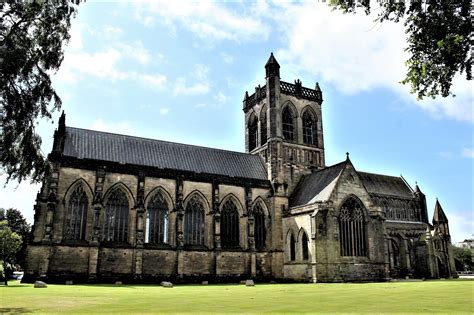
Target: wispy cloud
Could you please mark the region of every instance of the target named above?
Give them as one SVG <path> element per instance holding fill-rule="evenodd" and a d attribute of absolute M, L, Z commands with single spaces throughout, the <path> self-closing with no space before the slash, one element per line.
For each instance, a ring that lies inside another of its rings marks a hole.
<path fill-rule="evenodd" d="M 224 93 L 220 91 L 220 92 L 217 93 L 214 97 L 214 98 L 217 103 L 217 104 L 221 105 L 227 102 L 227 98 L 228 99 L 226 95 L 224 95 Z"/>
<path fill-rule="evenodd" d="M 176 80 L 173 92 L 175 96 L 176 95 L 200 95 L 207 94 L 210 90 L 210 85 L 208 77 L 209 68 L 202 65 L 196 65 L 191 76 L 197 81 L 190 84 L 188 84 L 187 79 L 183 77 L 180 77 Z"/>
<path fill-rule="evenodd" d="M 104 121 L 103 119 L 99 118 L 93 122 L 90 128 L 93 130 L 123 134 L 134 134 L 135 130 L 132 126 L 131 122 L 127 121 L 112 122 Z"/>
<path fill-rule="evenodd" d="M 160 115 L 166 115 L 172 110 L 169 108 L 163 107 L 165 108 L 160 108 L 159 111 Z"/>
<path fill-rule="evenodd" d="M 223 60 L 226 64 L 232 64 L 234 62 L 234 58 L 233 56 L 226 53 L 221 53 L 221 56 Z"/>
<path fill-rule="evenodd" d="M 467 148 L 463 148 L 462 152 L 462 156 L 466 158 L 469 158 L 474 159 L 474 148 L 469 148 L 465 147 Z"/>
<path fill-rule="evenodd" d="M 154 1 L 150 0 L 134 2 L 136 18 L 143 22 L 145 26 L 150 27 L 158 23 L 175 30 L 177 25 L 186 28 L 202 39 L 211 40 L 230 40 L 239 42 L 254 39 L 262 40 L 267 38 L 271 32 L 269 26 L 262 21 L 258 15 L 252 15 L 250 9 L 247 15 L 242 15 L 222 6 L 219 2 L 207 1 L 192 2 L 188 1 L 168 1 L 162 0 Z"/>
<path fill-rule="evenodd" d="M 361 14 L 344 14 L 339 11 L 333 11 L 325 4 L 308 3 L 297 4 L 281 3 L 285 10 L 285 15 L 275 14 L 270 15 L 278 25 L 288 25 L 283 31 L 287 45 L 278 52 L 279 58 L 292 65 L 294 71 L 300 73 L 304 71 L 313 75 L 318 75 L 324 81 L 333 85 L 342 93 L 353 94 L 378 88 L 387 88 L 398 94 L 409 103 L 417 106 L 438 117 L 446 117 L 462 121 L 474 122 L 474 113 L 472 105 L 472 83 L 459 76 L 454 79 L 452 89 L 456 97 L 429 99 L 421 101 L 416 100 L 415 96 L 409 93 L 409 87 L 398 83 L 405 77 L 406 69 L 404 62 L 408 59 L 408 55 L 403 48 L 407 46 L 405 28 L 402 23 L 385 22 L 381 24 L 376 24 L 374 15 L 368 16 Z"/>

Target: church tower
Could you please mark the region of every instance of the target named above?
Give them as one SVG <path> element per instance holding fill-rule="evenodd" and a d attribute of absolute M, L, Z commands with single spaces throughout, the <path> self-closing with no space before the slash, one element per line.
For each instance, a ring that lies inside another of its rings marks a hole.
<path fill-rule="evenodd" d="M 323 100 L 321 91 L 317 82 L 314 89 L 304 87 L 299 79 L 292 83 L 285 82 L 280 80 L 280 66 L 272 52 L 265 66 L 266 74 L 266 84 L 262 86 L 257 86 L 254 93 L 250 95 L 246 91 L 243 102 L 243 110 L 245 114 L 246 146 L 246 152 L 260 155 L 267 164 L 269 178 L 274 186 L 275 193 L 288 196 L 303 175 L 325 166 L 324 155 L 323 128 L 321 106 Z"/>

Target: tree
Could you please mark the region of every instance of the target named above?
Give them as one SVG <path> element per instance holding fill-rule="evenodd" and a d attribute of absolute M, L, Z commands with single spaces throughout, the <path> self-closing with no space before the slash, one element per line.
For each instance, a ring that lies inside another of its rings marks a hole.
<path fill-rule="evenodd" d="M 407 71 L 406 78 L 401 83 L 410 85 L 412 93 L 416 94 L 418 99 L 425 97 L 430 97 L 434 98 L 439 95 L 445 97 L 452 95 L 451 88 L 454 76 L 458 73 L 465 74 L 467 81 L 472 79 L 471 67 L 472 61 L 470 40 L 471 32 L 471 0 L 428 0 L 390 1 L 381 1 L 376 22 L 390 21 L 399 22 L 404 18 L 404 25 L 406 29 L 408 45 L 405 49 L 411 57 L 406 61 Z M 357 1 L 353 0 L 331 0 L 330 4 L 336 8 L 341 9 L 345 12 L 356 12 L 358 7 L 364 9 L 367 15 L 371 12 L 370 0 Z"/>
<path fill-rule="evenodd" d="M 16 233 L 15 233 L 9 228 L 6 220 L 2 220 L 4 221 L 0 221 L 0 260 L 2 261 L 2 265 L 4 273 L 4 277 L 5 285 L 8 285 L 7 281 L 8 279 L 8 272 L 11 268 L 15 261 L 16 253 L 20 250 L 21 246 L 21 237 Z"/>
<path fill-rule="evenodd" d="M 26 251 L 30 235 L 31 227 L 27 222 L 20 211 L 13 208 L 9 208 L 5 213 L 5 218 L 7 222 L 8 226 L 12 231 L 12 232 L 16 233 L 21 236 L 22 242 L 20 250 L 16 253 L 15 262 L 24 268 L 24 264 L 26 257 Z"/>
<path fill-rule="evenodd" d="M 49 171 L 48 164 L 40 149 L 41 139 L 35 130 L 38 119 L 51 119 L 53 112 L 61 108 L 61 100 L 52 86 L 50 78 L 51 73 L 58 70 L 63 59 L 63 46 L 70 38 L 69 31 L 71 19 L 76 11 L 73 3 L 67 0 L 49 1 L 40 0 L 24 1 L 7 0 L 0 2 L 0 150 L 0 168 L 7 176 L 7 182 L 12 179 L 20 182 L 28 177 L 34 182 L 40 182 Z"/>
<path fill-rule="evenodd" d="M 474 254 L 474 250 L 467 248 L 463 248 L 453 247 L 453 251 L 456 268 L 456 270 L 461 271 L 473 271 L 474 269 L 474 263 L 473 258 Z"/>

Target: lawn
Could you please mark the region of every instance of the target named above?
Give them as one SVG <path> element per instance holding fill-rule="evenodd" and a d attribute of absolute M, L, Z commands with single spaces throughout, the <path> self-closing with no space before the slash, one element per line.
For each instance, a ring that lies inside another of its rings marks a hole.
<path fill-rule="evenodd" d="M 441 280 L 437 281 L 372 283 L 364 284 L 258 284 L 254 287 L 247 287 L 243 285 L 178 285 L 173 288 L 163 288 L 159 286 L 142 285 L 50 285 L 44 289 L 34 289 L 32 285 L 12 283 L 7 287 L 0 286 L 0 312 L 15 313 L 29 312 L 52 313 L 68 312 L 79 313 L 144 313 L 159 312 L 228 313 L 232 312 L 247 313 L 263 312 L 276 313 L 302 312 L 317 313 L 431 313 L 435 312 L 448 313 L 473 313 L 474 281 L 464 280 Z"/>

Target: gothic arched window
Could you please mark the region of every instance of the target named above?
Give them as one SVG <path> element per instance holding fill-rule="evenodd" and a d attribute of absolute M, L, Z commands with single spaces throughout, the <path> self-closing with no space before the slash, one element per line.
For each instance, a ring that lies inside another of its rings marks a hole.
<path fill-rule="evenodd" d="M 316 145 L 317 145 L 317 136 L 316 132 L 317 128 L 316 120 L 310 112 L 308 109 L 303 115 L 303 140 L 305 144 Z"/>
<path fill-rule="evenodd" d="M 296 245 L 294 236 L 291 232 L 289 246 L 290 257 L 290 261 L 295 261 L 296 257 Z"/>
<path fill-rule="evenodd" d="M 252 114 L 249 119 L 248 129 L 249 141 L 249 151 L 251 151 L 257 147 L 257 139 L 258 125 L 258 121 L 255 115 L 253 114 Z"/>
<path fill-rule="evenodd" d="M 308 242 L 308 239 L 306 233 L 303 232 L 302 238 L 301 243 L 302 241 L 302 259 L 305 260 L 309 260 Z"/>
<path fill-rule="evenodd" d="M 168 204 L 161 193 L 157 191 L 149 202 L 147 207 L 146 230 L 147 232 L 145 240 L 146 243 L 163 244 L 168 243 L 168 214 L 169 208 Z"/>
<path fill-rule="evenodd" d="M 199 197 L 193 196 L 189 201 L 186 206 L 184 218 L 185 228 L 184 227 L 185 240 L 185 244 L 190 245 L 204 245 L 204 207 L 202 202 Z"/>
<path fill-rule="evenodd" d="M 294 120 L 293 115 L 289 107 L 290 106 L 288 106 L 284 108 L 282 115 L 282 120 L 283 138 L 286 140 L 294 140 Z"/>
<path fill-rule="evenodd" d="M 129 202 L 125 192 L 121 189 L 117 188 L 110 193 L 105 206 L 105 213 L 102 238 L 103 241 L 124 242 L 128 242 L 129 220 Z"/>
<path fill-rule="evenodd" d="M 354 198 L 348 198 L 341 207 L 339 219 L 341 255 L 343 256 L 366 256 L 366 230 L 363 206 L 359 201 Z"/>
<path fill-rule="evenodd" d="M 238 247 L 240 242 L 239 241 L 239 214 L 236 206 L 234 202 L 230 199 L 225 202 L 221 211 L 221 233 L 221 243 L 223 248 L 234 247 Z"/>
<path fill-rule="evenodd" d="M 88 201 L 87 196 L 84 190 L 82 185 L 77 185 L 77 186 L 72 193 L 69 198 L 66 209 L 65 229 L 64 238 L 70 240 L 84 240 L 86 231 L 87 220 Z"/>
<path fill-rule="evenodd" d="M 265 215 L 265 214 L 260 203 L 256 203 L 258 204 L 254 207 L 253 213 L 254 221 L 254 235 L 255 245 L 256 249 L 263 249 L 265 248 L 266 238 Z"/>
<path fill-rule="evenodd" d="M 260 131 L 261 141 L 261 145 L 264 145 L 267 141 L 267 109 L 265 105 L 261 110 L 260 119 Z"/>

